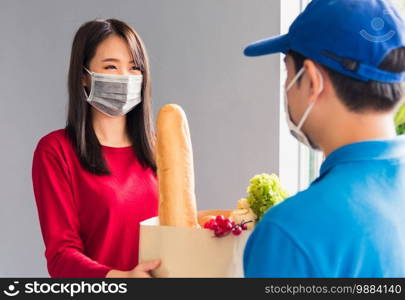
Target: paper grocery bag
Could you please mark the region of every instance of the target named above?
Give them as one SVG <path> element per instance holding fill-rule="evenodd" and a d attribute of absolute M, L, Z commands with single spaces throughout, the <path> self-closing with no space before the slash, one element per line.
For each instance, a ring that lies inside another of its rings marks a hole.
<path fill-rule="evenodd" d="M 214 237 L 214 232 L 210 230 L 181 227 L 159 226 L 158 216 L 144 221 L 140 223 L 140 239 L 139 262 L 147 261 L 157 259 L 161 259 L 161 265 L 151 273 L 155 277 L 243 277 L 243 254 L 244 248 L 251 231 L 249 230 L 243 231 L 241 235 L 235 236 L 232 234 L 220 238 Z M 207 215 L 216 215 L 221 214 L 227 217 L 231 211 L 203 211 L 199 212 L 199 220 Z"/>

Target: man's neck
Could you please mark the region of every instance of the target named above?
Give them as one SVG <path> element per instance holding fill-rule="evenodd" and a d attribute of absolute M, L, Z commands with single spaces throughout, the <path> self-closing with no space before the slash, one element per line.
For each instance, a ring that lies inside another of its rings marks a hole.
<path fill-rule="evenodd" d="M 355 115 L 351 115 L 339 120 L 338 123 L 331 127 L 328 127 L 325 133 L 325 138 L 321 147 L 326 157 L 334 151 L 343 146 L 350 144 L 369 140 L 384 139 L 391 139 L 396 136 L 396 132 L 392 114 L 357 114 Z"/>

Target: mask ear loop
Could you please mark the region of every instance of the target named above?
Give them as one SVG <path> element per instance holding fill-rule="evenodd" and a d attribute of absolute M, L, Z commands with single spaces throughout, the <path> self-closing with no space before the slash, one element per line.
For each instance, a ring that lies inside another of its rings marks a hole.
<path fill-rule="evenodd" d="M 93 72 L 89 71 L 86 67 L 83 66 L 84 70 L 85 69 L 91 76 Z"/>
<path fill-rule="evenodd" d="M 89 97 L 89 96 L 86 91 L 84 85 L 83 87 L 83 91 L 85 95 L 86 99 L 86 101 Z M 84 69 L 90 74 L 91 78 L 93 77 L 92 74 L 94 72 L 89 71 L 86 67 L 83 66 Z M 90 93 L 91 95 L 91 92 Z"/>
<path fill-rule="evenodd" d="M 288 92 L 300 77 L 301 77 L 305 70 L 305 67 L 302 67 L 290 82 L 290 84 L 289 82 L 285 88 L 284 97 L 285 104 L 284 102 L 284 106 L 285 112 L 287 115 L 287 119 L 296 129 L 297 127 L 292 121 L 291 116 L 288 109 L 288 98 L 287 94 Z"/>
<path fill-rule="evenodd" d="M 305 67 L 302 67 L 301 69 L 295 76 L 287 86 L 286 89 L 286 91 L 289 91 L 290 89 L 300 77 L 304 72 L 305 71 Z"/>

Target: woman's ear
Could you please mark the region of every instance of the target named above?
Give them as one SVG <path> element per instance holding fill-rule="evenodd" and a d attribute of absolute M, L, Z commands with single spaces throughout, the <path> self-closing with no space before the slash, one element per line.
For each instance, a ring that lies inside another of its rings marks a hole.
<path fill-rule="evenodd" d="M 324 88 L 324 79 L 320 69 L 315 64 L 313 61 L 307 59 L 307 60 L 304 61 L 304 67 L 306 68 L 306 72 L 308 77 L 310 90 L 309 92 L 309 96 L 310 102 L 314 101 L 319 97 L 322 92 Z"/>
<path fill-rule="evenodd" d="M 83 73 L 81 83 L 83 87 L 88 87 L 88 79 L 89 81 L 87 74 Z"/>

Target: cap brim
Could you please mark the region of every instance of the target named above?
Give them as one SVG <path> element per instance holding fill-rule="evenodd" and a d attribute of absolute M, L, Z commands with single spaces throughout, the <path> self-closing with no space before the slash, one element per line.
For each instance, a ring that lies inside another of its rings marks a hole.
<path fill-rule="evenodd" d="M 247 46 L 244 50 L 244 55 L 251 57 L 264 55 L 276 53 L 286 53 L 289 48 L 289 39 L 288 34 L 284 34 L 286 35 L 282 35 L 274 37 L 261 40 L 253 43 Z"/>

